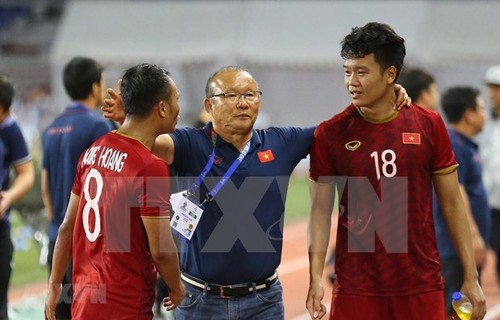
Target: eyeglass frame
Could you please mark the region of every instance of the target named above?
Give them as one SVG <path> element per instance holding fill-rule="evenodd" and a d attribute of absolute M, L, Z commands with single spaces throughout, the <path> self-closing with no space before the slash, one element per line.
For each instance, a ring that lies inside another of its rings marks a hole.
<path fill-rule="evenodd" d="M 224 92 L 217 94 L 216 94 L 209 96 L 209 98 L 216 97 L 222 97 L 227 100 L 227 96 L 225 95 L 232 94 L 238 95 L 238 97 L 234 102 L 234 103 L 239 101 L 242 96 L 243 98 L 243 100 L 247 102 L 251 102 L 252 103 L 257 101 L 261 98 L 262 94 L 262 91 L 256 90 L 254 91 L 250 91 L 245 93 L 233 92 Z M 256 100 L 252 101 L 248 101 L 246 98 L 249 93 L 255 94 Z"/>

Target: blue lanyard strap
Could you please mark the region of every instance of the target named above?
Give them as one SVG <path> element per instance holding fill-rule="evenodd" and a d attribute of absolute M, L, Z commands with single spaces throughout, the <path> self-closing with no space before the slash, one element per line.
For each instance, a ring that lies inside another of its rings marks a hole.
<path fill-rule="evenodd" d="M 240 154 L 237 159 L 235 159 L 230 167 L 213 189 L 208 193 L 207 194 L 205 199 L 202 204 L 208 201 L 212 201 L 215 196 L 239 166 L 248 152 L 250 147 L 250 142 L 249 140 Z"/>
<path fill-rule="evenodd" d="M 239 166 L 248 152 L 250 148 L 250 141 L 248 141 L 243 149 L 237 159 L 234 160 L 232 164 L 226 172 L 221 179 L 209 193 L 207 193 L 206 197 L 201 205 L 208 201 L 212 201 L 216 195 L 221 189 L 234 172 Z M 207 163 L 202 171 L 195 181 L 187 191 L 188 196 L 192 196 L 200 186 L 203 181 L 213 165 L 215 157 L 215 140 L 213 137 L 214 147 Z"/>

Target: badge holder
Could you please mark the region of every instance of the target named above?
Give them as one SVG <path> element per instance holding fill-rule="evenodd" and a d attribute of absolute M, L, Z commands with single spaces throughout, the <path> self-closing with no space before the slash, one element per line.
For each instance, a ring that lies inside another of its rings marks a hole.
<path fill-rule="evenodd" d="M 213 164 L 215 157 L 215 140 L 214 143 L 214 148 L 210 156 L 208 161 L 200 175 L 189 189 L 177 193 L 171 194 L 170 200 L 173 213 L 170 222 L 171 227 L 190 241 L 196 229 L 204 211 L 203 205 L 207 202 L 212 201 L 215 196 L 241 163 L 248 152 L 250 147 L 250 141 L 248 141 L 238 158 L 234 160 L 234 161 L 228 170 L 217 184 L 207 195 L 203 203 L 199 204 L 192 200 L 191 197 L 200 186 Z"/>

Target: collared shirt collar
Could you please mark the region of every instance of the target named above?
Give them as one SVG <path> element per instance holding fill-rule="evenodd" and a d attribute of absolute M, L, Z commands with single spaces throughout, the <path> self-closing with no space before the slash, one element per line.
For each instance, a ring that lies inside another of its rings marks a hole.
<path fill-rule="evenodd" d="M 257 129 L 253 129 L 253 133 L 251 139 L 250 138 L 251 146 L 252 147 L 253 147 L 261 144 L 262 142 L 258 133 Z M 216 147 L 219 146 L 226 144 L 231 144 L 231 143 L 225 140 L 219 135 L 217 135 L 216 142 Z M 204 130 L 205 130 L 210 136 L 213 130 L 213 126 L 212 122 L 208 122 L 203 129 Z"/>

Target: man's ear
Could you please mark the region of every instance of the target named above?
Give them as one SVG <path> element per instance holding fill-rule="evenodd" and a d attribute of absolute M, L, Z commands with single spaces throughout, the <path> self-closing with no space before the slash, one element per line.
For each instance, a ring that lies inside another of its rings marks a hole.
<path fill-rule="evenodd" d="M 210 98 L 205 98 L 204 101 L 204 107 L 205 111 L 211 115 L 212 115 L 213 108 L 213 104 L 211 103 Z"/>
<path fill-rule="evenodd" d="M 170 106 L 164 101 L 162 100 L 161 99 L 158 103 L 158 107 L 157 109 L 160 116 L 160 117 L 165 118 L 167 115 L 167 111 Z"/>
<path fill-rule="evenodd" d="M 387 82 L 389 84 L 394 84 L 397 76 L 397 69 L 393 66 L 389 66 L 391 67 L 387 68 L 385 74 L 386 72 Z"/>

